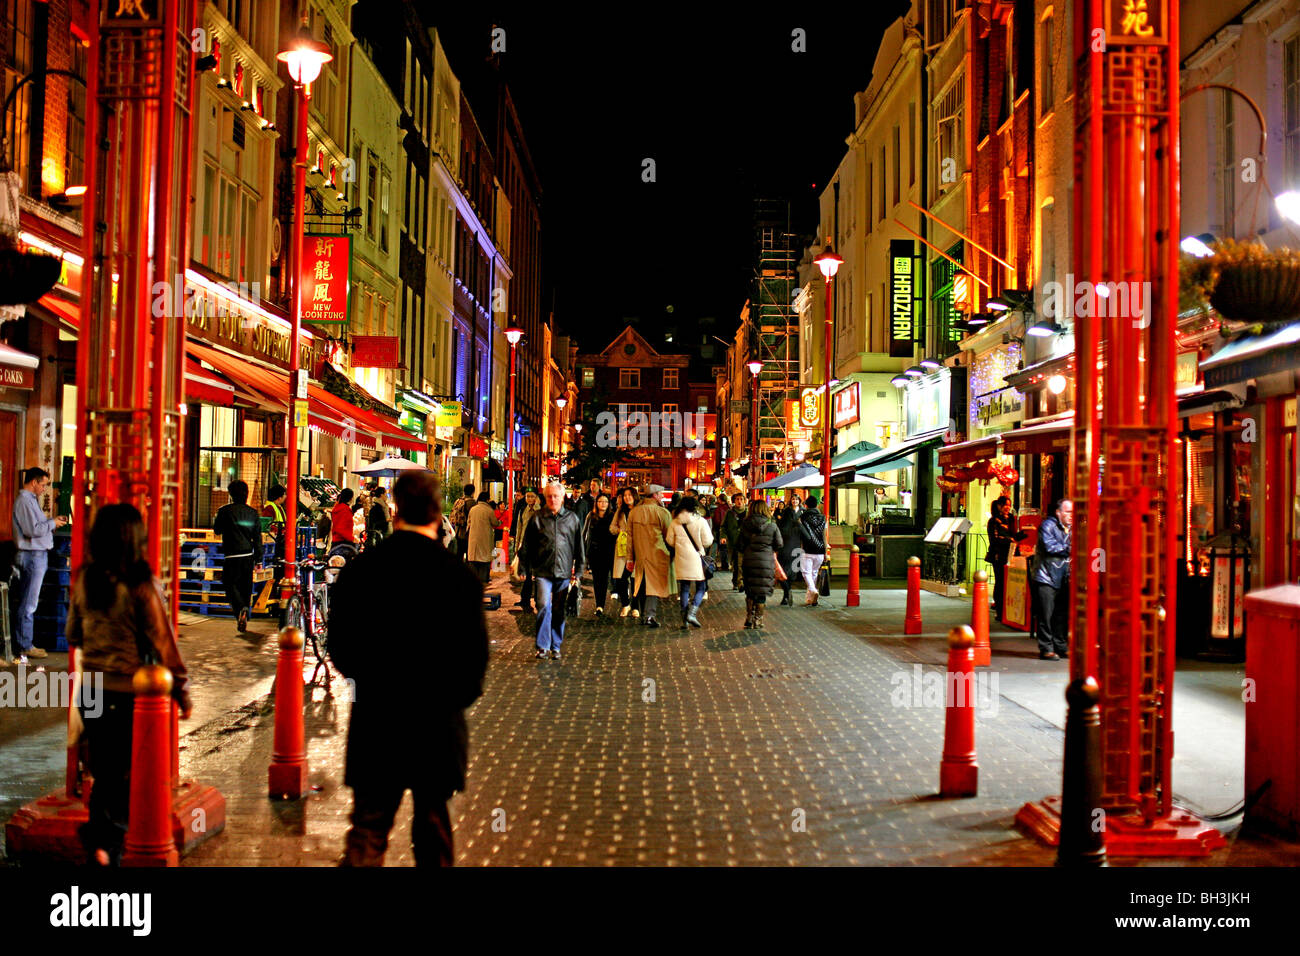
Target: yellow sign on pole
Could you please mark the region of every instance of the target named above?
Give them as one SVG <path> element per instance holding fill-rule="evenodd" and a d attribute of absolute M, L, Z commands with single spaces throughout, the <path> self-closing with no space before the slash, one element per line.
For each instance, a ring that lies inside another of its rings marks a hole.
<path fill-rule="evenodd" d="M 293 422 L 293 427 L 302 427 L 308 425 L 308 401 L 303 399 L 294 399 Z"/>

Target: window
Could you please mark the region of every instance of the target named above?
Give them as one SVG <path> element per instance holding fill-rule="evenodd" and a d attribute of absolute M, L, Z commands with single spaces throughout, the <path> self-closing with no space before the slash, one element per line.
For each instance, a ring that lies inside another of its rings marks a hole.
<path fill-rule="evenodd" d="M 662 410 L 663 414 L 676 414 L 678 411 L 678 405 L 674 403 L 672 404 L 664 404 Z"/>
<path fill-rule="evenodd" d="M 590 388 L 594 387 L 594 368 L 590 367 L 584 367 L 581 371 L 581 379 L 582 387 L 586 388 Z"/>
<path fill-rule="evenodd" d="M 879 149 L 878 164 L 879 183 L 878 202 L 878 213 L 876 217 L 877 222 L 885 218 L 886 210 L 886 149 L 883 144 Z"/>
<path fill-rule="evenodd" d="M 916 173 L 916 102 L 909 102 L 908 109 L 908 166 L 909 172 L 908 183 L 909 187 L 915 185 Z"/>
<path fill-rule="evenodd" d="M 936 198 L 962 174 L 964 166 L 963 114 L 964 86 L 963 79 L 959 77 L 955 83 L 937 99 L 933 157 L 934 167 L 932 181 L 934 185 L 932 199 Z"/>
<path fill-rule="evenodd" d="M 892 183 L 891 206 L 895 206 L 900 202 L 901 196 L 901 138 L 900 129 L 897 125 L 893 127 L 892 138 Z"/>
<path fill-rule="evenodd" d="M 376 228 L 379 209 L 379 169 L 376 155 L 371 153 L 368 158 L 366 175 L 367 179 L 367 199 L 365 217 L 367 238 L 374 242 L 376 235 Z"/>
<path fill-rule="evenodd" d="M 381 170 L 380 199 L 379 236 L 380 249 L 384 252 L 389 251 L 389 201 L 391 181 L 391 175 L 386 168 Z"/>
<path fill-rule="evenodd" d="M 619 387 L 629 389 L 640 388 L 640 369 L 632 368 L 624 368 L 619 370 Z"/>
<path fill-rule="evenodd" d="M 1040 73 L 1038 97 L 1040 105 L 1040 116 L 1044 116 L 1051 112 L 1054 106 L 1054 58 L 1055 52 L 1054 29 L 1054 20 L 1051 10 L 1042 19 L 1040 32 L 1041 44 L 1039 54 Z"/>
<path fill-rule="evenodd" d="M 675 368 L 666 368 L 663 373 L 663 388 L 668 389 L 675 389 L 679 387 L 679 370 Z"/>
<path fill-rule="evenodd" d="M 84 184 L 84 151 L 86 104 L 85 85 L 74 81 L 68 83 L 68 125 L 66 137 L 65 186 Z M 72 37 L 72 72 L 81 78 L 86 79 L 88 48 L 74 33 Z"/>
<path fill-rule="evenodd" d="M 866 220 L 869 225 L 872 222 L 874 173 L 874 167 L 872 163 L 868 162 L 866 167 L 865 188 L 865 202 Z"/>
<path fill-rule="evenodd" d="M 1300 188 L 1300 33 L 1284 42 L 1284 124 L 1283 135 L 1285 143 L 1284 181 L 1290 189 Z"/>
<path fill-rule="evenodd" d="M 1215 168 L 1218 227 L 1210 231 L 1222 236 L 1235 237 L 1235 184 L 1237 172 L 1236 158 L 1234 154 L 1235 132 L 1235 115 L 1233 94 L 1226 90 L 1216 90 L 1218 123 L 1216 124 L 1218 135 L 1215 151 Z"/>

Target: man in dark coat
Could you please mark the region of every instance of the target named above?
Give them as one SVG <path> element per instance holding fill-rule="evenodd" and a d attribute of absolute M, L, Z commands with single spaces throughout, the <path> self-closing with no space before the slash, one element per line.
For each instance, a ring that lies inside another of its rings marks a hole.
<path fill-rule="evenodd" d="M 729 570 L 729 549 L 723 545 L 721 541 L 723 525 L 730 509 L 726 495 L 722 494 L 717 497 L 717 502 L 710 515 L 715 542 L 715 547 L 718 558 L 718 570 L 724 571 Z"/>
<path fill-rule="evenodd" d="M 237 631 L 246 632 L 250 605 L 253 601 L 253 569 L 262 557 L 262 541 L 260 517 L 257 511 L 247 504 L 249 489 L 247 483 L 236 479 L 227 488 L 231 501 L 218 510 L 214 519 L 214 532 L 221 535 L 223 555 L 222 582 L 237 623 Z"/>
<path fill-rule="evenodd" d="M 745 514 L 744 508 L 745 500 L 743 494 L 737 493 L 732 496 L 732 505 L 721 524 L 720 547 L 725 544 L 731 562 L 732 574 L 732 585 L 735 590 L 742 590 L 741 583 L 742 571 L 739 546 L 740 523 Z"/>
<path fill-rule="evenodd" d="M 986 527 L 989 540 L 989 545 L 986 560 L 992 565 L 994 572 L 993 605 L 994 615 L 998 622 L 1002 620 L 1003 613 L 1006 569 L 1012 547 L 1015 542 L 1024 538 L 1028 535 L 1016 530 L 1010 502 L 1007 497 L 1001 496 L 993 503 L 991 516 Z"/>
<path fill-rule="evenodd" d="M 781 606 L 793 606 L 790 578 L 799 575 L 794 563 L 802 559 L 802 537 L 800 519 L 802 503 L 796 495 L 784 508 L 776 519 L 783 543 L 779 555 L 779 563 L 787 576 L 779 582 L 783 592 Z"/>
<path fill-rule="evenodd" d="M 1036 612 L 1037 636 L 1041 660 L 1056 660 L 1068 658 L 1068 623 L 1070 611 L 1069 591 L 1072 523 L 1072 502 L 1066 498 L 1056 503 L 1051 514 L 1039 525 L 1035 553 L 1029 570 L 1038 604 Z"/>
<path fill-rule="evenodd" d="M 408 788 L 414 793 L 412 840 L 417 864 L 453 865 L 454 848 L 447 804 L 453 793 L 464 788 L 468 754 L 468 735 L 464 712 L 481 694 L 488 656 L 488 638 L 482 603 L 482 586 L 468 566 L 444 548 L 440 540 L 440 496 L 437 479 L 430 472 L 408 472 L 399 478 L 393 489 L 397 513 L 394 533 L 379 546 L 363 553 L 341 572 L 330 596 L 330 652 L 337 669 L 354 683 L 344 783 L 354 790 L 354 806 L 343 866 L 382 866 L 395 815 Z M 375 634 L 396 634 L 418 655 L 419 667 L 404 667 L 376 653 Z"/>
<path fill-rule="evenodd" d="M 543 491 L 544 506 L 530 521 L 523 535 L 520 564 L 530 570 L 535 582 L 537 615 L 536 658 L 543 659 L 549 656 L 558 662 L 561 658 L 568 588 L 577 585 L 585 566 L 582 524 L 575 513 L 564 506 L 563 487 L 557 483 L 551 483 Z"/>

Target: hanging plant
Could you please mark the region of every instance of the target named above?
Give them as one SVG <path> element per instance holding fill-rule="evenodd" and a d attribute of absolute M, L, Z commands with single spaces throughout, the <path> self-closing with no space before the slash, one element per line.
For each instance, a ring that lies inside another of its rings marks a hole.
<path fill-rule="evenodd" d="M 1261 243 L 1225 240 L 1214 245 L 1214 255 L 1203 260 L 1209 272 L 1211 289 L 1207 300 L 1221 316 L 1233 320 L 1264 324 L 1284 322 L 1300 317 L 1300 251 L 1285 249 L 1270 250 Z"/>

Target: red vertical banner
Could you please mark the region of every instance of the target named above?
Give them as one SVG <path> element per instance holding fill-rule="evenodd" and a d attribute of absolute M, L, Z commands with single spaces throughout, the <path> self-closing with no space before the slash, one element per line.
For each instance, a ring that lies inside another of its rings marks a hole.
<path fill-rule="evenodd" d="M 348 320 L 348 302 L 350 278 L 350 238 L 346 236 L 309 234 L 304 237 L 304 248 L 300 279 L 302 286 L 302 322 L 345 324 Z"/>

